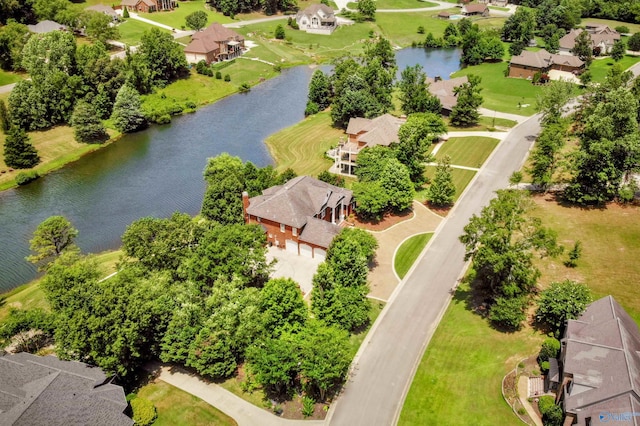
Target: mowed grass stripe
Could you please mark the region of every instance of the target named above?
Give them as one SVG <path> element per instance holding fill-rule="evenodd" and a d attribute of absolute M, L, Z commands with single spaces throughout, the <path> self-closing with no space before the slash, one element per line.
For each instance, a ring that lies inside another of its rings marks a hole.
<path fill-rule="evenodd" d="M 471 180 L 472 180 L 476 173 L 475 171 L 466 169 L 452 168 L 451 172 L 454 184 L 456 188 L 456 193 L 453 201 L 457 201 L 460 196 Z M 425 175 L 431 180 L 435 177 L 436 167 L 434 166 L 427 166 L 425 171 Z M 427 191 L 426 189 L 419 192 L 416 197 L 420 200 L 424 201 L 426 198 Z"/>
<path fill-rule="evenodd" d="M 433 235 L 433 233 L 425 233 L 421 234 L 415 235 L 404 241 L 396 253 L 394 260 L 394 268 L 396 272 L 401 279 L 405 276 Z"/>
<path fill-rule="evenodd" d="M 500 141 L 494 138 L 473 136 L 474 137 L 454 137 L 445 142 L 436 155 L 436 159 L 440 160 L 447 155 L 451 158 L 451 164 L 468 167 L 480 168 Z"/>
<path fill-rule="evenodd" d="M 341 136 L 344 136 L 344 131 L 331 127 L 331 120 L 328 110 L 306 118 L 297 124 L 272 135 L 267 138 L 266 143 L 269 150 L 276 163 L 277 169 L 281 171 L 290 167 L 299 175 L 309 175 L 314 176 L 327 169 L 332 165 L 332 161 L 325 157 L 325 152 L 337 144 Z"/>

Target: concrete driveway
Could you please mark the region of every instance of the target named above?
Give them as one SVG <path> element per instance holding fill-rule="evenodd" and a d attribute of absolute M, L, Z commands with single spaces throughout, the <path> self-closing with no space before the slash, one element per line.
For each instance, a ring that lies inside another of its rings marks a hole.
<path fill-rule="evenodd" d="M 285 250 L 274 247 L 269 247 L 267 254 L 267 261 L 277 260 L 270 278 L 290 278 L 299 284 L 305 298 L 310 294 L 312 287 L 312 278 L 316 271 L 318 266 L 322 261 L 316 258 L 310 258 L 296 255 Z"/>

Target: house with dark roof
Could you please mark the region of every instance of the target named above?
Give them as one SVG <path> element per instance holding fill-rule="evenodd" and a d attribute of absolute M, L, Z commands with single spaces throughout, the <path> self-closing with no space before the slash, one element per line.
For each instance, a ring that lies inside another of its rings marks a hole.
<path fill-rule="evenodd" d="M 263 191 L 262 195 L 250 198 L 247 193 L 243 193 L 243 207 L 245 223 L 259 224 L 264 229 L 269 244 L 299 255 L 323 259 L 331 242 L 341 229 L 340 225 L 353 210 L 354 204 L 352 191 L 329 184 L 308 176 L 299 176 L 282 185 L 274 186 Z"/>
<path fill-rule="evenodd" d="M 84 9 L 87 11 L 92 11 L 102 13 L 112 18 L 112 20 L 117 21 L 119 18 L 118 14 L 115 11 L 112 7 L 102 4 L 98 4 L 96 5 L 90 6 Z"/>
<path fill-rule="evenodd" d="M 575 46 L 577 37 L 585 30 L 589 35 L 591 40 L 591 46 L 595 54 L 609 54 L 616 41 L 620 40 L 621 35 L 616 31 L 605 25 L 591 23 L 587 23 L 584 30 L 582 29 L 573 29 L 559 40 L 559 53 L 567 55 L 572 55 L 571 51 Z"/>
<path fill-rule="evenodd" d="M 296 22 L 300 30 L 304 30 L 308 33 L 330 35 L 337 27 L 337 21 L 333 9 L 323 4 L 313 4 L 296 14 Z"/>
<path fill-rule="evenodd" d="M 203 60 L 208 64 L 220 61 L 233 59 L 243 54 L 245 46 L 245 40 L 243 36 L 230 29 L 227 28 L 218 23 L 213 23 L 205 29 L 197 32 L 193 34 L 191 42 L 184 49 L 188 63 L 197 63 Z"/>
<path fill-rule="evenodd" d="M 176 0 L 122 0 L 121 5 L 120 5 L 122 9 L 126 9 L 131 12 L 145 13 L 149 13 L 159 11 L 166 11 L 173 10 L 176 6 Z"/>
<path fill-rule="evenodd" d="M 68 29 L 65 25 L 57 23 L 57 22 L 49 20 L 41 21 L 34 25 L 27 25 L 28 30 L 33 33 L 39 34 L 48 33 L 54 31 L 65 31 Z"/>
<path fill-rule="evenodd" d="M 468 3 L 470 4 L 463 5 L 461 9 L 461 14 L 465 16 L 481 16 L 485 17 L 489 16 L 489 9 L 486 4 L 474 3 Z"/>
<path fill-rule="evenodd" d="M 616 423 L 622 420 L 627 424 L 640 425 L 640 417 L 633 413 L 640 413 L 640 331 L 636 323 L 622 307 L 610 295 L 590 304 L 585 311 L 578 319 L 567 321 L 564 337 L 561 341 L 561 351 L 559 366 L 562 373 L 557 399 L 561 403 L 566 416 L 564 425 L 594 425 L 611 421 Z"/>
<path fill-rule="evenodd" d="M 537 72 L 546 73 L 551 70 L 555 70 L 580 74 L 584 69 L 585 63 L 576 56 L 570 55 L 551 54 L 544 49 L 535 52 L 523 50 L 520 55 L 513 56 L 509 64 L 509 77 L 532 78 Z"/>
<path fill-rule="evenodd" d="M 346 129 L 347 140 L 339 143 L 338 147 L 331 152 L 335 162 L 332 170 L 338 173 L 350 175 L 355 175 L 356 163 L 358 155 L 364 148 L 379 145 L 384 146 L 388 146 L 399 141 L 398 136 L 399 127 L 407 120 L 395 117 L 389 114 L 385 114 L 373 119 L 368 119 L 359 117 L 351 118 Z"/>
<path fill-rule="evenodd" d="M 26 353 L 0 354 L 0 424 L 19 426 L 47 425 L 51 426 L 86 425 L 104 426 L 133 425 L 133 420 L 124 414 L 128 404 L 122 387 L 113 384 L 101 369 L 80 362 L 59 360 L 55 355 L 42 357 Z"/>
<path fill-rule="evenodd" d="M 455 89 L 463 84 L 468 82 L 467 76 L 463 76 L 447 80 L 444 80 L 439 77 L 431 78 L 427 78 L 428 88 L 429 92 L 440 100 L 441 106 L 441 114 L 447 116 L 448 116 L 455 105 L 457 105 L 457 96 L 455 92 Z"/>

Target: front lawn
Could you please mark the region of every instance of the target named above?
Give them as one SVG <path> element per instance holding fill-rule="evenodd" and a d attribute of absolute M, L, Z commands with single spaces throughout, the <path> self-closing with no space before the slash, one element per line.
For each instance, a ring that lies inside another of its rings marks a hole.
<path fill-rule="evenodd" d="M 208 17 L 207 25 L 216 22 L 224 24 L 234 22 L 234 20 L 220 13 L 205 8 L 205 0 L 192 0 L 190 1 L 181 1 L 177 3 L 178 7 L 171 11 L 162 11 L 151 13 L 140 13 L 139 15 L 144 18 L 166 25 L 179 30 L 186 26 L 186 16 L 196 11 L 204 11 Z"/>
<path fill-rule="evenodd" d="M 152 425 L 157 426 L 171 426 L 186 425 L 184 426 L 213 425 L 227 426 L 237 425 L 236 421 L 214 407 L 202 400 L 180 389 L 160 380 L 146 384 L 137 393 L 139 397 L 150 400 L 155 406 L 157 410 L 157 418 Z"/>
<path fill-rule="evenodd" d="M 603 58 L 599 59 L 595 59 L 591 64 L 589 69 L 590 69 L 592 76 L 592 81 L 597 83 L 604 82 L 606 75 L 616 62 L 610 58 Z M 640 62 L 640 56 L 635 56 L 625 55 L 618 63 L 622 68 L 624 70 L 637 63 Z"/>
<path fill-rule="evenodd" d="M 328 169 L 333 162 L 324 156 L 326 151 L 332 147 L 337 145 L 340 137 L 344 137 L 344 132 L 340 129 L 332 127 L 330 115 L 327 111 L 307 117 L 300 122 L 288 128 L 282 130 L 268 137 L 265 142 L 277 166 L 280 171 L 290 167 L 299 175 L 304 174 L 314 176 Z"/>
<path fill-rule="evenodd" d="M 448 155 L 451 159 L 451 164 L 456 165 L 475 168 L 480 168 L 484 162 L 499 143 L 499 140 L 494 138 L 473 136 L 471 137 L 451 137 L 448 141 L 444 142 L 442 147 L 436 152 L 436 159 L 441 159 Z"/>
<path fill-rule="evenodd" d="M 22 80 L 24 77 L 19 74 L 12 72 L 1 70 L 0 71 L 0 86 L 16 83 Z"/>
<path fill-rule="evenodd" d="M 456 168 L 452 167 L 451 171 L 453 182 L 456 188 L 456 193 L 454 199 L 455 202 L 474 177 L 476 172 L 472 170 Z M 425 168 L 425 176 L 431 181 L 435 176 L 436 167 L 431 165 Z M 425 202 L 427 198 L 427 188 L 424 188 L 416 193 L 415 199 Z"/>
<path fill-rule="evenodd" d="M 448 118 L 445 117 L 445 121 L 447 125 L 449 132 L 460 131 L 501 131 L 497 128 L 511 128 L 517 125 L 517 122 L 512 120 L 502 118 L 487 116 L 480 116 L 479 120 L 477 125 L 472 127 L 457 127 L 450 124 Z"/>
<path fill-rule="evenodd" d="M 141 37 L 145 31 L 155 28 L 163 32 L 169 33 L 169 31 L 153 25 L 144 22 L 129 18 L 117 26 L 120 36 L 118 40 L 130 46 L 139 45 Z"/>
<path fill-rule="evenodd" d="M 541 87 L 532 84 L 530 80 L 504 77 L 508 67 L 508 62 L 499 62 L 495 63 L 485 63 L 475 66 L 470 66 L 453 74 L 452 77 L 459 77 L 465 75 L 474 74 L 480 76 L 482 80 L 479 86 L 483 88 L 481 94 L 484 99 L 482 106 L 489 109 L 498 111 L 526 116 L 532 115 L 536 113 L 535 105 L 537 95 L 541 93 Z"/>
<path fill-rule="evenodd" d="M 519 421 L 501 395 L 501 381 L 505 374 L 516 366 L 519 360 L 536 353 L 544 337 L 528 328 L 515 333 L 502 333 L 491 328 L 486 320 L 468 309 L 467 302 L 470 292 L 468 285 L 463 284 L 457 290 L 420 363 L 404 404 L 398 424 L 402 426 L 425 425 L 518 425 Z"/>
<path fill-rule="evenodd" d="M 433 233 L 424 233 L 422 234 L 414 235 L 403 242 L 397 250 L 394 260 L 394 268 L 398 276 L 402 279 L 410 269 L 418 257 L 433 235 Z"/>
<path fill-rule="evenodd" d="M 425 8 L 437 6 L 437 3 L 433 3 L 428 1 L 416 0 L 377 0 L 376 5 L 377 9 L 412 9 Z M 377 14 L 376 18 L 379 16 Z"/>

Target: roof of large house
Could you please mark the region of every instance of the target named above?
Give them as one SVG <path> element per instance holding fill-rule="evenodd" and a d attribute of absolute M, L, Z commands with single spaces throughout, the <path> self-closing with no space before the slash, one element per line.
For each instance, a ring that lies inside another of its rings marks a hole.
<path fill-rule="evenodd" d="M 112 16 L 117 16 L 117 14 L 113 8 L 109 6 L 102 4 L 98 4 L 96 5 L 87 7 L 85 10 L 90 11 L 94 11 L 103 13 Z"/>
<path fill-rule="evenodd" d="M 45 20 L 33 25 L 27 25 L 30 32 L 35 33 L 46 33 L 54 31 L 62 30 L 66 30 L 67 28 L 65 25 L 57 23 L 57 22 L 49 20 Z"/>
<path fill-rule="evenodd" d="M 430 78 L 427 79 L 429 92 L 434 95 L 439 99 L 441 104 L 444 109 L 451 110 L 457 103 L 457 98 L 455 94 L 454 89 L 469 81 L 468 80 L 467 76 L 463 76 L 447 80 L 437 80 Z"/>
<path fill-rule="evenodd" d="M 80 362 L 60 360 L 53 356 L 42 357 L 26 353 L 0 355 L 0 425 L 38 425 L 42 424 L 55 425 L 89 424 L 94 425 L 132 425 L 133 421 L 123 413 L 127 406 L 123 388 L 108 382 L 107 377 L 100 369 Z"/>
<path fill-rule="evenodd" d="M 609 411 L 613 413 L 634 412 L 640 411 L 640 330 L 635 322 L 610 295 L 591 303 L 578 320 L 568 320 L 565 336 L 564 375 L 573 375 L 573 384 L 565 399 L 565 411 L 577 414 L 579 423 L 583 424 L 586 417 L 598 418 L 600 412 Z"/>
<path fill-rule="evenodd" d="M 577 57 L 572 55 L 566 55 L 552 54 L 544 49 L 535 52 L 523 50 L 520 55 L 514 56 L 511 59 L 510 64 L 525 66 L 542 69 L 547 68 L 554 64 L 569 66 L 578 68 L 584 65 L 584 62 Z"/>
<path fill-rule="evenodd" d="M 189 45 L 185 47 L 185 52 L 196 53 L 208 53 L 219 49 L 220 44 L 229 41 L 243 41 L 244 37 L 232 30 L 225 27 L 218 23 L 214 23 L 201 31 L 199 31 L 193 34 L 192 39 Z"/>
<path fill-rule="evenodd" d="M 334 208 L 340 204 L 345 205 L 350 203 L 353 196 L 352 191 L 332 185 L 308 176 L 299 176 L 282 185 L 271 187 L 263 191 L 263 194 L 250 199 L 247 214 L 298 228 L 304 227 L 308 222 L 309 218 L 318 214 L 326 207 Z"/>
<path fill-rule="evenodd" d="M 398 133 L 400 126 L 406 121 L 388 114 L 385 114 L 373 119 L 369 119 L 358 117 L 350 119 L 346 132 L 348 135 L 357 135 L 364 132 L 365 133 L 358 137 L 358 141 L 366 143 L 367 146 L 372 146 L 379 145 L 388 146 L 392 143 L 398 143 Z"/>
<path fill-rule="evenodd" d="M 299 241 L 306 242 L 322 247 L 326 247 L 328 248 L 335 236 L 340 233 L 341 229 L 340 227 L 328 221 L 308 216 L 306 225 L 299 237 Z"/>
<path fill-rule="evenodd" d="M 615 41 L 620 39 L 620 34 L 606 26 L 598 26 L 593 32 L 589 31 L 589 33 L 593 47 L 597 46 L 603 43 L 606 45 L 611 45 L 615 43 Z M 559 48 L 570 50 L 575 46 L 576 39 L 583 29 L 573 29 L 559 40 Z"/>
<path fill-rule="evenodd" d="M 472 3 L 471 3 L 464 6 L 463 7 L 464 11 L 466 11 L 466 13 L 484 13 L 488 8 L 486 4 Z"/>
<path fill-rule="evenodd" d="M 296 20 L 303 16 L 306 16 L 310 18 L 315 15 L 317 15 L 324 19 L 322 21 L 335 21 L 334 13 L 333 9 L 326 5 L 322 4 L 312 4 L 303 10 L 298 12 L 296 16 Z"/>

